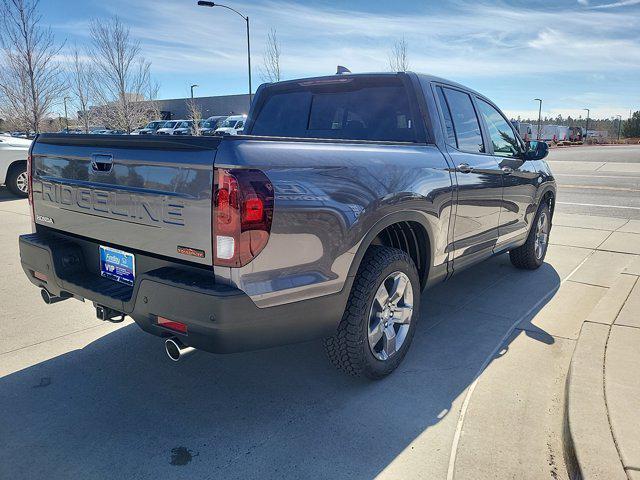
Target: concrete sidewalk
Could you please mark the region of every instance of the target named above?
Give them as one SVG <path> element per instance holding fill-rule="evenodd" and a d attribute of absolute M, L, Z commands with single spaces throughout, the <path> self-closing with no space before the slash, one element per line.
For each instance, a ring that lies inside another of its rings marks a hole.
<path fill-rule="evenodd" d="M 529 295 L 542 303 L 533 309 L 524 297 L 513 307 L 523 316 L 468 392 L 459 427 L 459 440 L 452 448 L 453 472 L 446 478 L 570 478 L 575 469 L 565 463 L 565 438 L 563 434 L 566 400 L 566 379 L 570 363 L 584 323 L 593 314 L 600 317 L 602 311 L 611 316 L 621 309 L 631 289 L 630 276 L 626 275 L 628 289 L 621 293 L 617 281 L 637 260 L 634 243 L 611 243 L 626 229 L 636 229 L 627 219 L 557 214 L 554 221 L 548 260 L 561 274 L 561 282 L 545 301 L 536 290 L 529 290 Z M 508 299 L 516 298 L 522 283 L 506 285 L 499 291 Z M 640 232 L 628 232 L 640 243 Z M 637 312 L 637 308 L 629 304 L 629 310 Z"/>
<path fill-rule="evenodd" d="M 636 258 L 618 277 L 616 282 L 585 321 L 573 357 L 567 385 L 566 422 L 566 441 L 569 469 L 575 477 L 586 479 L 627 480 L 640 480 L 640 258 Z"/>

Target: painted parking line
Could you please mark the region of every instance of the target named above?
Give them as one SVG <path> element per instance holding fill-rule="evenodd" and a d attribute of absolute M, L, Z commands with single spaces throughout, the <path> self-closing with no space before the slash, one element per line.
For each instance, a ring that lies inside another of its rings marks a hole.
<path fill-rule="evenodd" d="M 560 189 L 565 188 L 584 189 L 607 190 L 619 191 L 634 192 L 640 192 L 640 189 L 628 188 L 622 187 L 618 187 L 587 185 L 564 184 L 560 184 L 559 187 Z"/>
<path fill-rule="evenodd" d="M 640 207 L 630 206 L 609 205 L 597 204 L 582 203 L 570 202 L 556 202 L 556 204 L 569 205 L 584 206 L 593 207 L 610 208 L 627 209 L 636 210 L 640 210 Z"/>
<path fill-rule="evenodd" d="M 583 174 L 555 173 L 554 174 L 555 177 L 561 177 L 559 176 L 568 177 L 572 177 L 595 178 L 600 178 L 623 179 L 635 179 L 639 178 L 635 172 L 630 172 L 630 174 L 625 176 L 619 175 L 597 175 Z"/>

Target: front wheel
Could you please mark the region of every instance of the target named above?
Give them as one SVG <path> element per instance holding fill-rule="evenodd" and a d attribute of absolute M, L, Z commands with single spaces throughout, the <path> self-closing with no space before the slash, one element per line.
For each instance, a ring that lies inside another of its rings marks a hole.
<path fill-rule="evenodd" d="M 539 208 L 526 241 L 523 245 L 517 248 L 513 249 L 509 252 L 512 264 L 518 268 L 531 270 L 539 268 L 544 261 L 547 251 L 551 226 L 551 217 L 549 207 L 547 203 L 542 203 Z"/>
<path fill-rule="evenodd" d="M 405 252 L 394 248 L 379 246 L 371 246 L 363 259 L 353 284 L 344 314 L 336 333 L 325 340 L 325 348 L 331 362 L 339 369 L 356 376 L 363 374 L 372 379 L 382 378 L 396 369 L 403 359 L 411 343 L 419 316 L 420 294 L 421 290 L 417 270 L 413 261 Z"/>
<path fill-rule="evenodd" d="M 15 195 L 21 197 L 28 197 L 28 180 L 26 164 L 20 163 L 11 167 L 7 175 L 6 184 L 7 188 Z"/>

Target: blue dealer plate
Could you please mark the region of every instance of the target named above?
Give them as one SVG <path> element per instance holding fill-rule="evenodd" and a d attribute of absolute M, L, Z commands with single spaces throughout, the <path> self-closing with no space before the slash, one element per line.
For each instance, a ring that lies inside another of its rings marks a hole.
<path fill-rule="evenodd" d="M 133 286 L 135 278 L 135 259 L 133 254 L 116 249 L 104 246 L 100 246 L 100 270 L 102 276 L 127 285 Z"/>

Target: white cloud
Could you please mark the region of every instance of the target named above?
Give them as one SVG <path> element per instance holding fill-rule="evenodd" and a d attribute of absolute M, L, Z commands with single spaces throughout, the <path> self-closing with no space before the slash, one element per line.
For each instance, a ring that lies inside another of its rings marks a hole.
<path fill-rule="evenodd" d="M 410 62 L 414 69 L 446 76 L 483 77 L 496 75 L 496 69 L 505 74 L 525 74 L 534 68 L 539 73 L 585 72 L 640 69 L 640 46 L 633 35 L 623 36 L 623 32 L 640 30 L 640 19 L 628 15 L 592 10 L 543 11 L 499 4 L 486 5 L 461 2 L 435 13 L 425 10 L 414 15 L 396 14 L 375 14 L 317 5 L 306 5 L 271 0 L 234 5 L 251 17 L 254 64 L 260 63 L 265 36 L 269 28 L 275 27 L 282 42 L 284 71 L 287 76 L 333 73 L 336 64 L 345 64 L 355 71 L 372 71 L 386 68 L 388 49 L 395 39 L 404 35 L 409 44 Z M 242 68 L 246 60 L 243 19 L 222 9 L 196 7 L 180 2 L 168 2 L 159 7 L 157 0 L 138 0 L 136 9 L 123 8 L 122 0 L 117 0 L 107 5 L 114 14 L 120 14 L 132 27 L 134 34 L 142 40 L 145 54 L 152 60 L 155 71 L 182 72 L 195 69 L 219 71 Z"/>
<path fill-rule="evenodd" d="M 621 1 L 612 3 L 597 5 L 592 6 L 591 8 L 596 9 L 604 9 L 624 7 L 628 6 L 632 6 L 640 4 L 640 0 L 625 0 Z"/>

